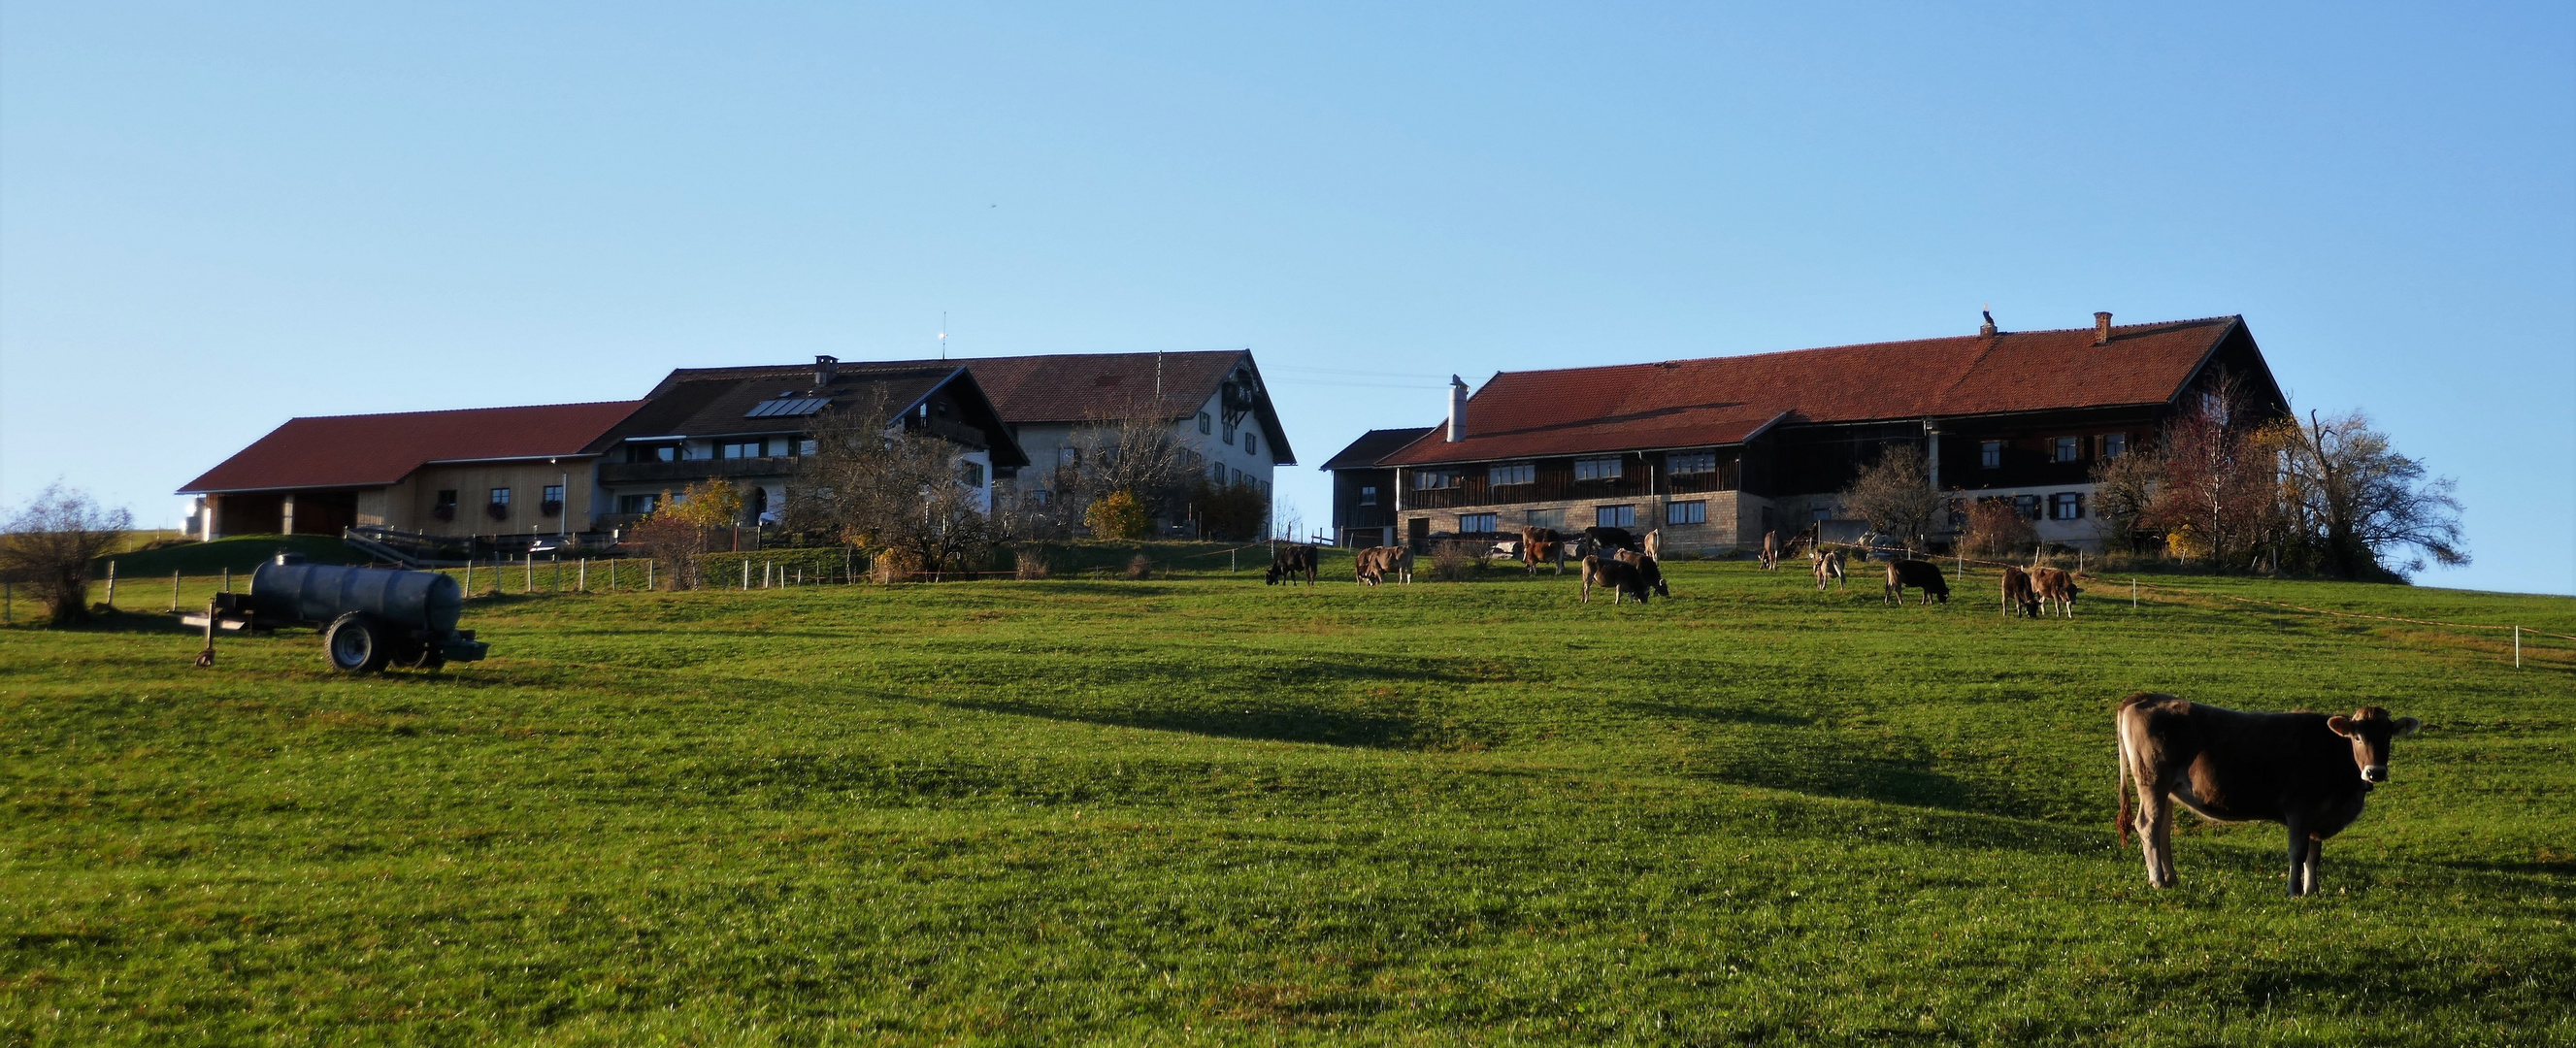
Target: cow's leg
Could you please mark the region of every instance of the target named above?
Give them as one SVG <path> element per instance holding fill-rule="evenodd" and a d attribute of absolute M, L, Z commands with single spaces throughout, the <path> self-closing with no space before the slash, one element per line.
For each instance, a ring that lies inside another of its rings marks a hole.
<path fill-rule="evenodd" d="M 2313 894 L 2321 888 L 2320 877 L 2322 840 L 2311 834 L 2307 843 L 2304 865 L 2303 889 L 2306 894 Z"/>
<path fill-rule="evenodd" d="M 2286 822 L 2288 863 L 2287 880 L 2287 895 L 2292 898 L 2300 897 L 2308 890 L 2306 885 L 2309 849 L 2315 845 L 2303 819 L 2293 816 Z"/>
<path fill-rule="evenodd" d="M 2157 888 L 2171 888 L 2178 882 L 2172 851 L 2171 832 L 2173 817 L 2173 803 L 2161 784 L 2150 786 L 2141 781 L 2138 831 L 2141 839 L 2150 885 Z"/>

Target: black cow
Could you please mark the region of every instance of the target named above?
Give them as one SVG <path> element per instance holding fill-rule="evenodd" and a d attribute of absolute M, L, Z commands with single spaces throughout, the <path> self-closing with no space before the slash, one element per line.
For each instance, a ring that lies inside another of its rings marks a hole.
<path fill-rule="evenodd" d="M 2366 705 L 2349 716 L 2312 713 L 2250 713 L 2197 704 L 2171 695 L 2141 692 L 2126 697 L 2115 716 L 2119 756 L 2117 776 L 2122 788 L 2117 829 L 2123 843 L 2132 830 L 2139 835 L 2150 885 L 2161 889 L 2176 884 L 2170 837 L 2172 800 L 2207 818 L 2225 821 L 2263 820 L 2284 823 L 2288 832 L 2288 894 L 2293 897 L 2317 891 L 2322 842 L 2356 820 L 2375 785 L 2386 782 L 2391 739 L 2414 733 L 2421 725 L 2415 717 L 2393 718 L 2382 708 Z"/>
<path fill-rule="evenodd" d="M 1660 586 L 1660 575 L 1650 561 L 1642 565 L 1618 559 L 1591 555 L 1582 559 L 1582 600 L 1588 604 L 1590 592 L 1596 584 L 1615 591 L 1614 603 L 1623 603 L 1626 597 L 1633 596 L 1642 604 L 1648 603 L 1649 594 Z"/>
<path fill-rule="evenodd" d="M 1306 544 L 1289 544 L 1273 546 L 1274 561 L 1265 574 L 1265 585 L 1272 585 L 1295 581 L 1301 574 L 1310 587 L 1317 580 L 1318 562 L 1317 546 Z"/>
<path fill-rule="evenodd" d="M 1929 605 L 1936 596 L 1945 605 L 1949 595 L 1946 579 L 1935 564 L 1927 561 L 1898 559 L 1888 562 L 1885 595 L 1887 603 L 1902 604 L 1902 590 L 1907 586 L 1917 587 L 1923 591 L 1922 603 Z"/>
<path fill-rule="evenodd" d="M 1642 551 L 1638 541 L 1634 535 L 1626 529 L 1614 527 L 1595 526 L 1584 528 L 1583 533 L 1587 542 L 1587 554 L 1619 550 Z"/>
<path fill-rule="evenodd" d="M 1669 589 L 1661 573 L 1658 560 L 1649 554 L 1621 550 L 1613 553 L 1615 559 L 1637 569 L 1638 573 L 1659 596 L 1670 598 Z"/>

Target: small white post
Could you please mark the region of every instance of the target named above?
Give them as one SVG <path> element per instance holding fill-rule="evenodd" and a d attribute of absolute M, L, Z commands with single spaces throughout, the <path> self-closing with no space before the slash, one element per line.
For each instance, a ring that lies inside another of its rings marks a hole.
<path fill-rule="evenodd" d="M 750 588 L 750 581 L 749 564 L 746 557 L 741 563 L 741 569 L 742 589 L 747 592 Z"/>
<path fill-rule="evenodd" d="M 117 578 L 117 561 L 111 560 L 108 566 L 106 581 L 106 602 L 113 610 L 115 599 L 115 593 Z"/>
<path fill-rule="evenodd" d="M 2133 577 L 2132 584 L 2132 606 L 2134 611 L 2139 606 L 2138 591 L 2138 582 Z"/>
<path fill-rule="evenodd" d="M 587 564 L 587 558 L 578 558 L 577 565 L 576 592 L 586 592 Z"/>
<path fill-rule="evenodd" d="M 2513 645 L 2515 665 L 2517 669 L 2522 668 L 2521 626 L 2517 625 L 2513 629 Z"/>
<path fill-rule="evenodd" d="M 524 555 L 523 568 L 523 593 L 533 593 L 533 552 Z"/>
<path fill-rule="evenodd" d="M 473 565 L 469 556 L 465 563 L 463 586 L 464 594 L 469 597 L 473 595 Z"/>
<path fill-rule="evenodd" d="M 231 572 L 228 566 L 221 570 L 222 581 L 221 584 L 223 593 L 228 594 L 232 593 L 231 576 Z"/>
<path fill-rule="evenodd" d="M 648 591 L 655 588 L 655 561 L 648 557 L 647 560 L 647 583 L 646 588 Z"/>
<path fill-rule="evenodd" d="M 176 614 L 180 600 L 181 582 L 181 572 L 174 570 L 172 597 L 170 611 Z"/>

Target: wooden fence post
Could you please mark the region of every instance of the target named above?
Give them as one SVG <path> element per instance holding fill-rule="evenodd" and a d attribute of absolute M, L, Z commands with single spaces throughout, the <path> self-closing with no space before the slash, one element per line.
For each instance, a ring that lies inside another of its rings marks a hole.
<path fill-rule="evenodd" d="M 587 564 L 587 558 L 579 558 L 577 569 L 576 592 L 586 592 Z"/>
<path fill-rule="evenodd" d="M 2138 582 L 2133 577 L 2132 584 L 2132 604 L 2133 610 L 2137 609 L 2139 605 L 2138 594 Z"/>
<path fill-rule="evenodd" d="M 523 568 L 523 594 L 533 593 L 533 552 L 524 555 Z"/>
<path fill-rule="evenodd" d="M 744 558 L 741 563 L 741 584 L 743 591 L 747 592 L 750 588 L 750 579 L 748 558 Z"/>
<path fill-rule="evenodd" d="M 2521 627 L 2517 624 L 2513 629 L 2513 648 L 2515 668 L 2522 669 L 2522 658 Z"/>
<path fill-rule="evenodd" d="M 117 561 L 111 560 L 108 566 L 106 592 L 106 602 L 112 611 L 114 607 L 117 578 Z"/>
<path fill-rule="evenodd" d="M 473 593 L 473 565 L 470 556 L 466 560 L 464 569 L 463 588 L 466 596 L 471 597 Z"/>
<path fill-rule="evenodd" d="M 176 614 L 180 600 L 181 584 L 181 572 L 174 569 L 173 578 L 173 585 L 170 612 Z"/>
<path fill-rule="evenodd" d="M 647 560 L 647 573 L 646 588 L 648 591 L 654 588 L 655 580 L 655 561 L 648 557 Z"/>
<path fill-rule="evenodd" d="M 231 576 L 231 572 L 228 566 L 221 570 L 221 591 L 226 594 L 232 593 Z"/>

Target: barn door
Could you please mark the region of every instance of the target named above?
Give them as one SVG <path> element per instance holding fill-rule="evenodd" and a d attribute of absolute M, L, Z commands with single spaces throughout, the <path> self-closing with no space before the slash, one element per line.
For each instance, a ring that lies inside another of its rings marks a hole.
<path fill-rule="evenodd" d="M 1430 521 L 1428 517 L 1417 517 L 1407 521 L 1407 536 L 1408 546 L 1418 554 L 1427 553 L 1427 544 L 1429 535 Z"/>

